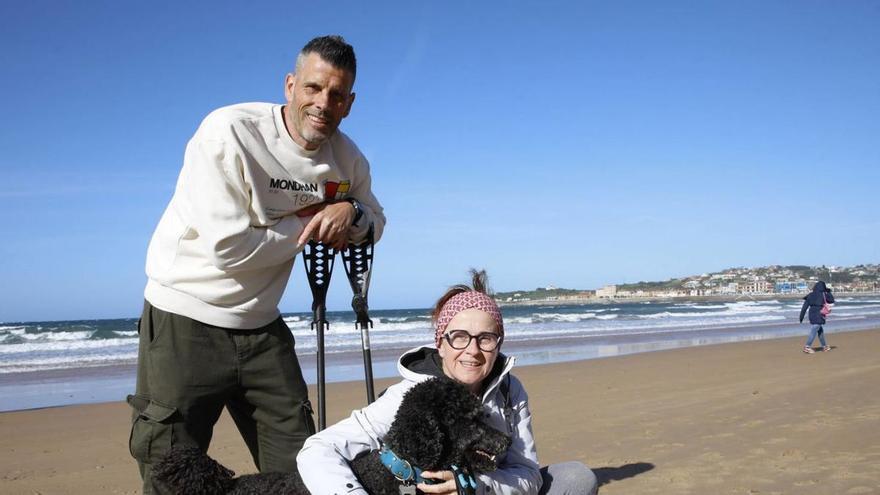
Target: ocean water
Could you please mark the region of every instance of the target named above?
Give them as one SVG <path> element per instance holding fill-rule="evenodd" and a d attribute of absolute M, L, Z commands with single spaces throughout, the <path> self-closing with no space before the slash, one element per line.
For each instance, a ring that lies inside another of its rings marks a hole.
<path fill-rule="evenodd" d="M 534 364 L 600 357 L 685 346 L 806 334 L 807 327 L 797 322 L 802 300 L 794 299 L 696 302 L 619 302 L 603 304 L 504 307 L 505 335 L 504 352 L 518 356 L 519 364 Z M 133 368 L 137 354 L 137 318 L 130 319 L 0 323 L 0 411 L 25 408 L 119 399 L 133 388 Z M 369 335 L 374 359 L 374 373 L 377 378 L 396 375 L 395 358 L 405 349 L 432 342 L 433 334 L 427 309 L 374 310 L 369 313 L 374 323 Z M 363 379 L 360 331 L 355 329 L 351 311 L 327 312 L 330 325 L 325 342 L 328 381 Z M 825 330 L 829 332 L 880 327 L 880 296 L 840 296 Z M 314 383 L 315 332 L 311 327 L 311 313 L 283 314 L 296 340 L 296 349 L 307 380 Z"/>

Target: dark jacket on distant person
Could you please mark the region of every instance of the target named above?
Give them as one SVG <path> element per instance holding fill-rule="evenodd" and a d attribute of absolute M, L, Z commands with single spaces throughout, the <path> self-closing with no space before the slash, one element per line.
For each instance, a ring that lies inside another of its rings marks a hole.
<path fill-rule="evenodd" d="M 804 302 L 800 312 L 799 321 L 803 322 L 805 314 L 809 307 L 809 323 L 815 325 L 824 325 L 827 321 L 820 311 L 825 302 L 833 304 L 835 301 L 830 289 L 826 285 L 824 281 L 818 281 L 814 286 L 811 293 L 804 297 Z"/>

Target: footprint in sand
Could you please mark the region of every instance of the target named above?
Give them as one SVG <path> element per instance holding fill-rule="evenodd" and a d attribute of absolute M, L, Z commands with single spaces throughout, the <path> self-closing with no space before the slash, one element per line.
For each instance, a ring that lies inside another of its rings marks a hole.
<path fill-rule="evenodd" d="M 805 453 L 797 449 L 787 449 L 782 453 L 782 457 L 789 458 L 792 460 L 801 461 L 805 460 L 807 456 Z"/>

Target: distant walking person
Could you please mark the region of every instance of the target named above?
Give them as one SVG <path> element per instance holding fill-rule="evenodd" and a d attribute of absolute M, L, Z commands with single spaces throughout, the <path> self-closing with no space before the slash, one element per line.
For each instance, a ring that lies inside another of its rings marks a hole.
<path fill-rule="evenodd" d="M 261 472 L 296 472 L 296 455 L 314 428 L 307 389 L 295 352 L 293 336 L 277 309 L 297 255 L 310 239 L 338 248 L 365 238 L 372 223 L 377 241 L 385 225 L 384 211 L 372 193 L 369 164 L 352 140 L 337 128 L 352 108 L 356 65 L 354 49 L 339 36 L 324 36 L 312 40 L 299 52 L 293 73 L 287 74 L 284 84 L 285 104 L 247 103 L 220 108 L 206 117 L 187 145 L 175 192 L 155 231 L 147 252 L 145 302 L 141 319 L 136 392 L 128 398 L 134 412 L 129 451 L 139 464 L 145 494 L 168 492 L 152 479 L 152 465 L 175 446 L 195 446 L 207 452 L 215 423 L 226 406 Z"/>
<path fill-rule="evenodd" d="M 799 320 L 802 324 L 805 315 L 809 308 L 809 321 L 811 325 L 811 331 L 803 350 L 806 353 L 810 354 L 815 353 L 811 346 L 817 335 L 823 347 L 823 351 L 830 351 L 831 347 L 827 344 L 824 335 L 824 326 L 827 314 L 830 313 L 830 304 L 834 304 L 835 301 L 830 288 L 827 287 L 824 281 L 818 281 L 814 286 L 812 292 L 804 297 L 804 302 L 800 312 Z"/>

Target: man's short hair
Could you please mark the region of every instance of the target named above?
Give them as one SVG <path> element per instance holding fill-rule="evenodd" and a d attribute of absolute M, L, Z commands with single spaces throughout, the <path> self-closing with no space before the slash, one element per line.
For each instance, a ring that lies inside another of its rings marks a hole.
<path fill-rule="evenodd" d="M 300 52 L 297 58 L 296 65 L 296 72 L 300 70 L 304 57 L 311 53 L 316 53 L 324 60 L 330 63 L 335 67 L 350 72 L 354 81 L 356 74 L 356 59 L 353 47 L 344 40 L 342 36 L 336 35 L 328 35 L 314 38 L 305 45 Z"/>

